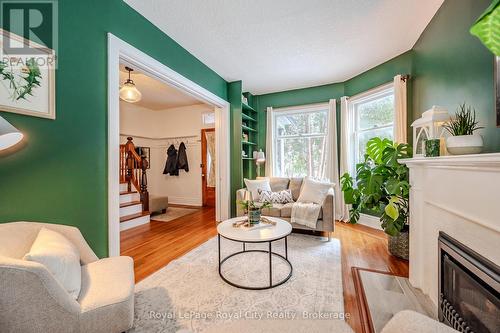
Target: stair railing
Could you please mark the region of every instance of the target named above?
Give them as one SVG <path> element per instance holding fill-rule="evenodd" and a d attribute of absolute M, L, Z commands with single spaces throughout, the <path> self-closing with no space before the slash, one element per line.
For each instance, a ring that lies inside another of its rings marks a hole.
<path fill-rule="evenodd" d="M 140 156 L 136 151 L 132 136 L 127 138 L 127 143 L 124 145 L 120 145 L 120 181 L 126 182 L 128 192 L 132 192 L 132 184 L 140 194 L 140 200 L 144 211 L 149 211 L 149 194 L 147 186 L 147 169 L 149 165 L 145 155 Z"/>

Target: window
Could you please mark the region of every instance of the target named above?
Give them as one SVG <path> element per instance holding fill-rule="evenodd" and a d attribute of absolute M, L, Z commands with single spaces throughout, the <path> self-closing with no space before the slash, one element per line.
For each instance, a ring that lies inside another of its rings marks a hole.
<path fill-rule="evenodd" d="M 213 112 L 209 112 L 211 113 L 203 113 L 202 116 L 203 125 L 214 125 L 215 123 L 215 113 Z"/>
<path fill-rule="evenodd" d="M 387 138 L 393 140 L 394 114 L 394 89 L 392 84 L 364 93 L 358 98 L 354 97 L 349 102 L 349 112 L 351 112 L 350 123 L 350 127 L 352 131 L 351 141 L 352 145 L 350 154 L 351 158 L 350 168 L 351 174 L 355 174 L 355 165 L 363 161 L 366 150 L 366 144 L 369 139 L 376 137 Z"/>
<path fill-rule="evenodd" d="M 275 110 L 274 119 L 274 155 L 276 159 L 274 165 L 274 175 L 285 177 L 299 177 L 310 176 L 316 178 L 324 178 L 327 158 L 326 153 L 328 122 L 328 104 L 317 106 L 306 106 Z"/>

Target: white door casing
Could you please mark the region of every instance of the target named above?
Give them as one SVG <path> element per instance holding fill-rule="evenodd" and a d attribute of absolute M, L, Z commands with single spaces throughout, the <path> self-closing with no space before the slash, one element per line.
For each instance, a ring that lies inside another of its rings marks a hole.
<path fill-rule="evenodd" d="M 216 220 L 221 221 L 230 217 L 230 148 L 229 133 L 230 119 L 228 102 L 180 74 L 148 55 L 108 32 L 108 246 L 109 256 L 120 256 L 119 177 L 120 114 L 119 107 L 119 65 L 121 61 L 137 68 L 160 81 L 173 86 L 188 94 L 214 106 L 216 119 L 216 147 L 217 151 L 216 174 Z"/>

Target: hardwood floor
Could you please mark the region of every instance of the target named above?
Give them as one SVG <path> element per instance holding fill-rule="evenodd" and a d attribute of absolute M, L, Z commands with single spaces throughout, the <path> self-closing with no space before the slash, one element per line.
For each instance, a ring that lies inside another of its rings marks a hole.
<path fill-rule="evenodd" d="M 362 225 L 354 225 L 337 222 L 334 234 L 334 238 L 338 238 L 341 243 L 343 284 L 343 289 L 345 312 L 350 314 L 350 318 L 346 320 L 356 333 L 362 333 L 361 318 L 358 307 L 358 300 L 356 296 L 352 271 L 352 267 L 359 267 L 394 273 L 396 275 L 408 277 L 408 262 L 390 255 L 387 249 L 387 239 L 385 233 Z"/>
<path fill-rule="evenodd" d="M 122 254 L 134 258 L 136 283 L 163 267 L 173 260 L 195 248 L 209 239 L 217 235 L 214 208 L 203 208 L 198 211 L 169 222 L 160 222 L 152 220 L 150 224 L 127 230 L 121 233 L 121 242 Z M 383 232 L 360 225 L 337 223 L 333 237 L 339 239 L 341 243 L 342 265 L 345 311 L 350 316 L 347 320 L 356 333 L 362 333 L 362 330 L 351 267 L 359 267 L 391 272 L 401 276 L 408 277 L 408 263 L 392 256 L 388 253 L 386 236 Z"/>
<path fill-rule="evenodd" d="M 144 225 L 121 232 L 121 254 L 134 258 L 135 280 L 138 282 L 166 265 L 171 261 L 179 257 L 200 245 L 211 238 L 217 235 L 215 217 L 215 208 L 201 208 L 197 211 L 168 222 L 164 222 L 154 221 L 154 216 L 149 224 Z"/>

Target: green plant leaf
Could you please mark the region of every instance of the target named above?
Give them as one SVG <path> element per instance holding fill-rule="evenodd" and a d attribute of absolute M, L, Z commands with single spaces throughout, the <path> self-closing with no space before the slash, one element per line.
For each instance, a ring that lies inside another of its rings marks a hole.
<path fill-rule="evenodd" d="M 388 179 L 385 185 L 386 191 L 387 189 L 388 194 L 397 196 L 402 194 L 401 193 L 402 191 L 400 181 L 396 178 L 392 178 Z"/>
<path fill-rule="evenodd" d="M 350 188 L 343 191 L 344 196 L 344 200 L 346 204 L 358 204 L 359 202 L 359 191 L 356 189 Z"/>
<path fill-rule="evenodd" d="M 392 167 L 397 167 L 399 164 L 398 160 L 401 159 L 408 158 L 412 156 L 412 150 L 410 144 L 399 144 L 395 147 L 389 147 L 385 148 L 382 154 L 382 158 L 381 159 L 383 163 Z"/>
<path fill-rule="evenodd" d="M 470 33 L 479 38 L 484 45 L 494 54 L 497 56 L 500 56 L 500 0 L 494 0 L 492 3 L 478 19 L 472 27 L 471 26 Z"/>
<path fill-rule="evenodd" d="M 366 194 L 372 194 L 381 192 L 381 188 L 383 181 L 383 176 L 379 174 L 374 174 L 369 170 L 364 170 L 359 174 L 360 176 L 357 184 L 358 188 Z"/>
<path fill-rule="evenodd" d="M 385 208 L 384 210 L 385 212 L 391 219 L 396 220 L 398 219 L 399 215 L 399 210 L 397 204 L 393 202 L 390 202 Z"/>
<path fill-rule="evenodd" d="M 349 173 L 344 173 L 341 178 L 341 186 L 342 191 L 345 191 L 349 189 L 350 188 L 352 188 L 354 181 Z"/>
<path fill-rule="evenodd" d="M 356 224 L 358 222 L 360 215 L 360 209 L 358 208 L 352 207 L 349 212 L 350 216 L 349 222 L 352 224 Z"/>
<path fill-rule="evenodd" d="M 367 154 L 374 162 L 378 164 L 382 162 L 382 156 L 383 152 L 386 148 L 391 147 L 393 146 L 393 142 L 391 140 L 384 138 L 384 139 L 377 137 L 375 137 L 367 141 L 366 150 Z"/>

